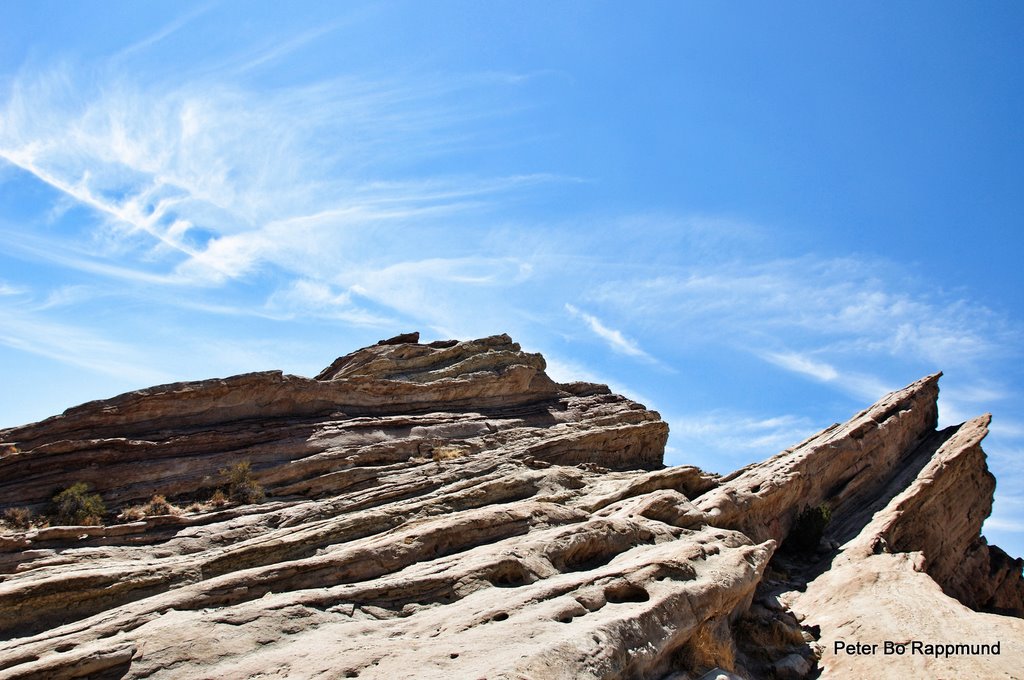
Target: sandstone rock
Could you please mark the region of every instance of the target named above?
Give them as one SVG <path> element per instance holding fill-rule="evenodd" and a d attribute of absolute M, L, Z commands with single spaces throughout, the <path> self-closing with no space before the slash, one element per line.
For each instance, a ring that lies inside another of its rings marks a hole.
<path fill-rule="evenodd" d="M 400 334 L 391 338 L 379 341 L 376 345 L 418 344 L 420 335 L 419 332 L 412 332 L 410 333 Z"/>
<path fill-rule="evenodd" d="M 764 462 L 747 467 L 722 480 L 722 484 L 697 500 L 696 504 L 715 524 L 739 529 L 758 540 L 782 540 L 799 512 L 805 505 L 813 507 L 827 501 L 838 516 L 860 504 L 864 497 L 889 478 L 937 424 L 937 383 L 941 374 L 934 374 L 888 396 L 842 425 L 835 425 Z"/>
<path fill-rule="evenodd" d="M 246 460 L 269 495 L 263 504 L 211 507 L 91 527 L 48 527 L 0 534 L 0 678 L 395 677 L 452 678 L 743 678 L 812 676 L 817 663 L 836 677 L 883 677 L 882 657 L 861 661 L 834 654 L 834 641 L 911 635 L 946 641 L 949 632 L 1005 642 L 1000 657 L 914 660 L 901 671 L 937 677 L 982 669 L 994 678 L 1021 660 L 1022 566 L 978 535 L 994 488 L 981 447 L 988 417 L 936 433 L 937 374 L 921 380 L 780 455 L 722 478 L 690 466 L 662 468 L 667 426 L 655 412 L 591 383 L 556 384 L 547 377 L 543 357 L 525 352 L 507 336 L 420 344 L 418 334 L 405 334 L 341 357 L 313 379 L 268 372 L 155 387 L 76 407 L 42 422 L 0 431 L 0 509 L 25 506 L 42 513 L 55 490 L 87 480 L 113 511 L 162 493 L 179 507 L 207 499 L 224 481 L 218 471 Z M 828 504 L 833 520 L 818 551 L 781 550 L 802 508 Z"/>

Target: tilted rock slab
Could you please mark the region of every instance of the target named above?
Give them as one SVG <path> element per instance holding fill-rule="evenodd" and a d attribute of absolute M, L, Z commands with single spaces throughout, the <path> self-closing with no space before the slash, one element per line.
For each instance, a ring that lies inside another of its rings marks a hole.
<path fill-rule="evenodd" d="M 743 620 L 764 584 L 766 569 L 803 506 L 829 502 L 835 516 L 830 535 L 846 542 L 834 565 L 841 582 L 827 587 L 827 571 L 803 595 L 784 598 L 802 618 L 821 617 L 822 667 L 838 669 L 826 646 L 843 622 L 827 621 L 830 596 L 859 586 L 841 580 L 845 563 L 910 559 L 931 596 L 1009 627 L 1002 660 L 1019 658 L 1020 564 L 979 538 L 980 523 L 990 510 L 992 485 L 979 444 L 984 427 L 977 421 L 955 432 L 935 433 L 938 376 L 928 377 L 768 461 L 721 478 L 688 466 L 662 468 L 667 426 L 655 412 L 591 383 L 556 384 L 545 375 L 543 357 L 524 352 L 506 336 L 422 344 L 410 333 L 342 357 L 313 379 L 270 372 L 155 387 L 69 409 L 60 416 L 0 433 L 0 509 L 26 506 L 42 512 L 55 491 L 85 480 L 115 509 L 162 494 L 179 503 L 206 498 L 221 484 L 220 469 L 247 460 L 269 495 L 267 502 L 90 527 L 50 527 L 0 535 L 0 679 L 5 678 L 573 678 L 696 678 L 717 667 L 751 679 L 818 663 L 797 631 L 800 650 L 768 669 L 744 653 Z M 979 500 L 955 501 L 957 480 L 970 479 Z M 958 461 L 952 483 L 943 481 L 948 460 Z"/>
<path fill-rule="evenodd" d="M 980 536 L 981 525 L 990 510 L 995 481 L 986 468 L 980 443 L 987 432 L 988 415 L 943 432 L 940 444 L 914 480 L 873 515 L 869 524 L 842 548 L 826 572 L 809 584 L 806 591 L 790 598 L 794 608 L 808 625 L 818 625 L 822 633 L 822 664 L 829 677 L 848 677 L 1019 678 L 1024 670 L 1024 582 L 1020 577 L 1022 560 L 1012 560 Z M 855 643 L 877 646 L 873 653 L 847 653 Z"/>

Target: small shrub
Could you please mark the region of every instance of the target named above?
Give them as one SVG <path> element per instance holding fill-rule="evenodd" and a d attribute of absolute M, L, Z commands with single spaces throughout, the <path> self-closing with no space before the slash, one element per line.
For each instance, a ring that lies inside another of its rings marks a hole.
<path fill-rule="evenodd" d="M 107 511 L 100 495 L 89 493 L 90 487 L 86 482 L 78 482 L 53 497 L 54 510 L 54 520 L 61 525 L 93 525 L 100 524 L 103 516 Z"/>
<path fill-rule="evenodd" d="M 431 454 L 432 461 L 444 461 L 457 459 L 467 456 L 469 452 L 467 448 L 451 445 L 446 445 L 433 448 Z"/>
<path fill-rule="evenodd" d="M 136 505 L 124 508 L 118 516 L 118 519 L 128 522 L 132 522 L 141 520 L 145 518 L 146 514 L 144 507 Z"/>
<path fill-rule="evenodd" d="M 223 469 L 219 472 L 228 484 L 228 497 L 233 501 L 244 504 L 261 502 L 265 496 L 262 486 L 254 479 L 249 461 L 242 461 L 228 468 Z"/>
<path fill-rule="evenodd" d="M 214 507 L 220 508 L 226 505 L 228 500 L 222 489 L 217 489 L 212 496 L 209 502 Z"/>
<path fill-rule="evenodd" d="M 805 506 L 796 519 L 786 539 L 787 545 L 796 552 L 809 552 L 817 549 L 823 536 L 825 530 L 831 520 L 831 510 L 826 503 L 813 508 Z"/>
<path fill-rule="evenodd" d="M 4 511 L 3 516 L 3 520 L 5 524 L 13 529 L 20 530 L 26 530 L 30 528 L 33 522 L 32 512 L 29 509 L 21 507 L 12 507 Z"/>
<path fill-rule="evenodd" d="M 168 515 L 173 514 L 178 509 L 167 501 L 163 495 L 158 494 L 153 496 L 149 502 L 142 507 L 146 515 Z"/>
<path fill-rule="evenodd" d="M 141 510 L 146 516 L 163 515 L 175 515 L 179 512 L 177 507 L 167 502 L 167 499 L 160 494 L 156 494 L 149 502 L 142 506 Z"/>

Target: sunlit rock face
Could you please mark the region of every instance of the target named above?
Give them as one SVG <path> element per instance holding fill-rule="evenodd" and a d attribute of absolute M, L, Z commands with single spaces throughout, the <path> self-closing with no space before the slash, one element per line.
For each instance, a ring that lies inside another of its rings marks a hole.
<path fill-rule="evenodd" d="M 995 485 L 980 445 L 988 417 L 936 432 L 937 374 L 892 394 L 865 411 L 760 464 L 721 478 L 690 466 L 662 466 L 668 428 L 657 413 L 593 383 L 556 384 L 546 375 L 544 358 L 524 351 L 507 336 L 420 344 L 418 334 L 405 334 L 339 358 L 313 379 L 268 372 L 155 387 L 80 406 L 42 422 L 0 431 L 0 510 L 23 508 L 38 518 L 29 529 L 8 523 L 0 542 L 0 678 L 398 678 L 698 678 L 714 670 L 745 678 L 812 677 L 822 669 L 836 677 L 884 677 L 891 672 L 1003 677 L 1024 667 L 1022 565 L 979 537 Z M 931 657 L 839 654 L 835 644 L 858 641 L 1002 642 L 999 655 Z M 97 525 L 59 526 L 50 500 L 76 482 L 86 482 L 107 506 Z M 258 503 L 213 499 L 238 463 L 247 463 L 267 498 Z M 797 549 L 808 511 L 820 507 L 830 516 L 821 538 Z"/>

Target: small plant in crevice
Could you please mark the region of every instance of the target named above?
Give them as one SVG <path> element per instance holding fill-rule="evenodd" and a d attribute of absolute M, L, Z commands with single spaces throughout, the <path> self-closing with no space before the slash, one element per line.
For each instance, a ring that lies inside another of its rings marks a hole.
<path fill-rule="evenodd" d="M 54 496 L 52 517 L 54 522 L 59 525 L 99 525 L 107 511 L 100 494 L 90 493 L 90 486 L 84 482 L 77 482 Z"/>
<path fill-rule="evenodd" d="M 261 502 L 266 496 L 262 487 L 252 474 L 250 461 L 242 461 L 228 468 L 220 470 L 220 474 L 227 484 L 228 488 L 227 496 L 233 501 L 244 504 Z"/>
<path fill-rule="evenodd" d="M 431 454 L 431 458 L 434 462 L 453 460 L 465 457 L 469 454 L 469 449 L 465 447 L 452 445 L 433 447 Z"/>
<path fill-rule="evenodd" d="M 794 552 L 801 553 L 812 552 L 818 548 L 825 531 L 831 520 L 831 508 L 826 504 L 822 504 L 815 507 L 805 506 L 795 520 L 785 541 L 786 547 Z"/>
<path fill-rule="evenodd" d="M 222 489 L 216 489 L 212 495 L 209 504 L 216 508 L 222 508 L 228 503 L 228 499 Z"/>

